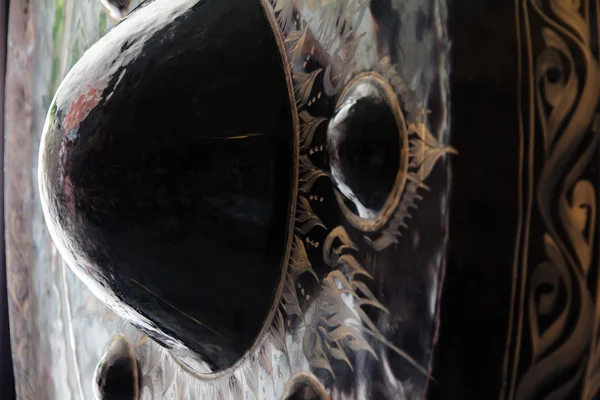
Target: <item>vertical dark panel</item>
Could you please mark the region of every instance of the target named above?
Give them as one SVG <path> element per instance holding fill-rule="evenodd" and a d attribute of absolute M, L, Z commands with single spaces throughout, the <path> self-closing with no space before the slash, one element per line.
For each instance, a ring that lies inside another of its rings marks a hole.
<path fill-rule="evenodd" d="M 510 305 L 512 270 L 517 222 L 518 160 L 519 143 L 516 100 L 517 78 L 517 45 L 513 2 L 490 0 L 457 0 L 449 2 L 449 32 L 452 43 L 450 84 L 451 88 L 451 144 L 461 155 L 451 159 L 453 171 L 448 261 L 441 299 L 441 326 L 433 375 L 439 384 L 431 385 L 431 399 L 450 399 L 475 400 L 496 398 L 501 389 L 502 369 Z"/>
<path fill-rule="evenodd" d="M 8 314 L 8 306 L 5 253 L 4 226 L 4 213 L 0 213 L 0 232 L 2 232 L 2 239 L 0 242 L 0 398 L 10 400 L 15 398 L 14 381 L 10 343 L 10 336 Z M 2 107 L 0 114 L 0 134 L 2 138 L 0 141 L 0 165 L 4 165 L 4 103 L 6 60 L 7 28 L 9 4 L 9 0 L 0 0 L 0 107 Z M 0 199 L 2 210 L 4 209 L 4 174 L 0 174 Z"/>

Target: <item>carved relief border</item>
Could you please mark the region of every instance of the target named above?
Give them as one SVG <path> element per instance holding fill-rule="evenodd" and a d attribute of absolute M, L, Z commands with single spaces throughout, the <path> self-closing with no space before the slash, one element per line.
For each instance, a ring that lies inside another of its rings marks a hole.
<path fill-rule="evenodd" d="M 598 166 L 600 123 L 598 104 L 600 92 L 600 68 L 598 58 L 600 6 L 597 0 L 515 0 L 518 45 L 519 91 L 518 101 L 520 148 L 519 204 L 520 208 L 513 274 L 513 293 L 501 399 L 527 400 L 540 398 L 569 399 L 573 398 L 592 399 L 600 395 L 600 298 L 598 246 Z"/>
<path fill-rule="evenodd" d="M 6 251 L 10 323 L 14 373 L 18 399 L 40 399 L 37 385 L 38 381 L 37 358 L 34 319 L 31 268 L 34 245 L 32 241 L 32 224 L 33 205 L 30 200 L 34 181 L 32 177 L 33 154 L 31 141 L 32 109 L 32 93 L 34 26 L 33 22 L 34 14 L 29 0 L 11 1 L 9 17 L 6 84 L 5 161 L 6 180 L 5 187 Z"/>

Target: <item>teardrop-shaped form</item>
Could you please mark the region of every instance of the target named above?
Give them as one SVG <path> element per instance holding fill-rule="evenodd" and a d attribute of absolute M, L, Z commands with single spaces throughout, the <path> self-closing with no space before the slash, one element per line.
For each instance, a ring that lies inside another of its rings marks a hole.
<path fill-rule="evenodd" d="M 287 262 L 296 186 L 297 118 L 289 87 L 290 80 L 280 41 L 260 0 L 156 0 L 142 4 L 87 52 L 61 84 L 50 109 L 41 145 L 39 183 L 46 220 L 53 239 L 68 264 L 101 300 L 189 365 L 202 362 L 203 373 L 230 367 L 253 347 L 268 322 L 281 284 L 282 268 Z"/>
<path fill-rule="evenodd" d="M 126 338 L 122 334 L 117 334 L 108 345 L 105 353 L 96 368 L 93 381 L 93 392 L 97 400 L 135 400 L 139 399 L 140 385 L 141 381 L 140 368 L 132 348 Z"/>

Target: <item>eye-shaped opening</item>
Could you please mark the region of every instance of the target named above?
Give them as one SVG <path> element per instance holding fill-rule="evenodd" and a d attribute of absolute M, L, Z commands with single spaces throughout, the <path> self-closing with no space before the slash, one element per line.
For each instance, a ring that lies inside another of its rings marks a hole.
<path fill-rule="evenodd" d="M 336 111 L 327 128 L 327 145 L 329 156 L 330 176 L 336 188 L 336 198 L 346 218 L 357 228 L 367 231 L 375 231 L 387 222 L 399 200 L 405 183 L 408 164 L 408 142 L 406 124 L 395 93 L 383 77 L 375 73 L 366 73 L 358 76 L 349 83 L 340 97 Z"/>

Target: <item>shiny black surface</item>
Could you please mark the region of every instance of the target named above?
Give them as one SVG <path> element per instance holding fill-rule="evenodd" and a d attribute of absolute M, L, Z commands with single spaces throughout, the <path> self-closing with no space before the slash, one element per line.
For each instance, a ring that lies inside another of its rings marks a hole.
<path fill-rule="evenodd" d="M 101 284 L 94 290 L 116 310 L 162 344 L 187 358 L 189 349 L 214 370 L 230 366 L 252 347 L 274 302 L 287 247 L 294 184 L 294 132 L 292 112 L 282 58 L 273 32 L 259 1 L 237 0 L 230 1 L 210 0 L 198 2 L 163 26 L 159 23 L 141 31 L 142 17 L 151 19 L 162 15 L 147 15 L 151 7 L 138 8 L 82 58 L 92 68 L 67 76 L 51 109 L 49 128 L 44 137 L 41 170 L 42 201 L 46 203 L 48 222 L 55 241 L 75 272 Z M 110 81 L 106 87 L 96 87 L 102 76 Z M 79 90 L 77 99 L 65 92 Z M 134 58 L 126 56 L 143 46 Z"/>

